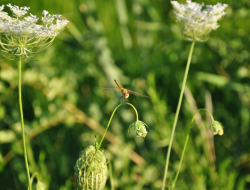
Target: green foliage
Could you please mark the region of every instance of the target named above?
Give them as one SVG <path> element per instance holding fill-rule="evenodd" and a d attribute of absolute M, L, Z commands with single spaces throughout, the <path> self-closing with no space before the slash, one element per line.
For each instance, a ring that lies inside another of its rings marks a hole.
<path fill-rule="evenodd" d="M 60 0 L 51 1 L 45 0 L 38 3 L 34 1 L 14 0 L 10 4 L 31 7 L 30 12 L 37 15 L 46 10 L 53 14 L 61 14 L 70 21 L 66 28 L 54 41 L 51 46 L 23 63 L 22 91 L 25 127 L 29 144 L 28 153 L 30 168 L 33 179 L 33 188 L 38 188 L 67 190 L 73 188 L 71 178 L 74 174 L 74 166 L 81 150 L 94 143 L 95 135 L 99 141 L 113 110 L 117 104 L 121 93 L 113 92 L 103 92 L 97 87 L 115 87 L 114 78 L 124 87 L 152 97 L 148 99 L 131 95 L 129 101 L 136 107 L 140 118 L 149 126 L 146 138 L 135 138 L 127 133 L 129 125 L 136 120 L 132 109 L 124 106 L 117 111 L 102 146 L 111 163 L 114 189 L 137 190 L 160 189 L 164 171 L 165 159 L 182 80 L 191 42 L 184 41 L 175 19 L 170 1 L 134 0 L 107 1 L 99 0 L 72 1 Z M 250 4 L 248 0 L 243 0 L 236 3 L 232 1 L 221 1 L 230 5 L 224 18 L 219 22 L 220 28 L 210 34 L 210 39 L 204 43 L 196 43 L 190 68 L 187 85 L 174 139 L 169 168 L 169 175 L 177 170 L 190 120 L 197 107 L 212 110 L 214 118 L 224 125 L 224 135 L 213 137 L 208 129 L 209 120 L 203 115 L 203 121 L 195 120 L 197 126 L 191 132 L 182 166 L 175 189 L 190 189 L 194 190 L 209 189 L 237 189 L 242 190 L 250 189 L 249 141 L 250 131 L 250 40 L 249 36 L 250 30 Z M 28 189 L 22 149 L 17 87 L 18 81 L 17 60 L 8 60 L 0 54 L 0 179 L 1 189 L 7 190 L 16 189 Z M 205 0 L 204 4 L 215 4 L 218 2 Z M 108 178 L 105 189 L 110 189 L 110 182 Z M 1 4 L 10 3 L 5 0 Z"/>

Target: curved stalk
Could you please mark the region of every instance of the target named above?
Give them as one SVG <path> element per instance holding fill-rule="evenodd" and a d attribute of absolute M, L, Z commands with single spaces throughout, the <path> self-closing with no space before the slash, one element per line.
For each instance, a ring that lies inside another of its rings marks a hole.
<path fill-rule="evenodd" d="M 183 97 L 184 89 L 186 84 L 186 80 L 187 78 L 190 65 L 192 55 L 194 47 L 195 41 L 193 41 L 191 45 L 188 59 L 184 76 L 181 90 L 180 94 L 177 108 L 174 121 L 173 127 L 172 129 L 171 136 L 170 140 L 167 154 L 165 170 L 164 175 L 163 181 L 162 190 L 164 190 L 166 181 L 168 168 L 170 155 L 173 139 L 175 131 L 178 118 L 181 105 Z"/>
<path fill-rule="evenodd" d="M 24 152 L 25 163 L 27 175 L 28 181 L 29 190 L 32 190 L 31 186 L 30 177 L 29 169 L 28 164 L 27 152 L 26 145 L 25 136 L 24 125 L 23 114 L 22 105 L 21 88 L 21 55 L 19 58 L 18 71 L 19 75 L 18 80 L 19 78 L 19 86 L 18 84 L 19 92 L 19 104 L 20 112 L 21 122 L 22 136 Z"/>
<path fill-rule="evenodd" d="M 214 119 L 211 113 L 206 109 L 200 109 L 196 111 L 191 121 L 191 123 L 189 127 L 188 133 L 186 139 L 182 153 L 181 158 L 178 169 L 177 173 L 173 182 L 173 187 L 174 187 L 178 177 L 180 170 L 184 155 L 188 140 L 190 135 L 189 135 L 192 128 L 192 124 L 197 113 L 201 111 L 205 111 L 208 112 L 213 122 L 214 120 Z"/>
<path fill-rule="evenodd" d="M 107 132 L 111 122 L 114 115 L 114 114 L 118 108 L 122 105 L 127 104 L 131 106 L 135 111 L 136 112 L 137 120 L 138 122 L 138 113 L 136 109 L 132 104 L 128 103 L 122 103 L 124 104 L 119 104 L 114 110 L 111 116 L 105 131 L 99 144 L 97 148 L 90 164 L 86 178 L 85 182 L 84 183 L 83 190 L 84 190 L 85 187 L 87 183 L 87 180 L 89 176 L 92 164 L 96 155 L 98 151 L 101 147 L 102 143 Z"/>

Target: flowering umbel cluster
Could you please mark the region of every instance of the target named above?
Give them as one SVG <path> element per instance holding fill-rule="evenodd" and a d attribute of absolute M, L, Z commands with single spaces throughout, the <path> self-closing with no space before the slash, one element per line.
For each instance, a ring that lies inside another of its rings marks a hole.
<path fill-rule="evenodd" d="M 14 5 L 8 4 L 7 6 L 12 11 L 13 17 L 9 16 L 8 13 L 3 11 L 4 5 L 0 6 L 0 44 L 4 50 L 8 57 L 17 56 L 27 57 L 39 51 L 48 47 L 52 43 L 54 39 L 65 27 L 68 22 L 67 20 L 58 20 L 62 15 L 51 15 L 45 10 L 41 13 L 44 15 L 41 19 L 41 24 L 37 24 L 39 18 L 35 15 L 30 14 L 29 16 L 25 16 L 30 8 L 28 7 L 19 7 Z"/>
<path fill-rule="evenodd" d="M 175 11 L 174 12 L 178 21 L 183 29 L 183 33 L 186 40 L 193 41 L 198 41 L 203 42 L 209 39 L 209 34 L 212 30 L 216 30 L 219 26 L 217 22 L 219 20 L 226 14 L 223 10 L 229 5 L 225 4 L 218 3 L 214 6 L 210 5 L 206 5 L 206 7 L 203 11 L 202 8 L 204 4 L 205 3 L 199 4 L 190 0 L 186 0 L 186 4 L 180 4 L 176 1 L 171 1 L 172 4 Z"/>

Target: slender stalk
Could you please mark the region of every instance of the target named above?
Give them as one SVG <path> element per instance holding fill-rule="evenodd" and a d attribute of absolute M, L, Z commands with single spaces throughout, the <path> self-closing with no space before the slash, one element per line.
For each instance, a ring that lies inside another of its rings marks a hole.
<path fill-rule="evenodd" d="M 112 169 L 111 162 L 109 162 L 109 172 L 110 178 L 111 190 L 114 190 L 114 184 L 113 180 Z"/>
<path fill-rule="evenodd" d="M 28 181 L 29 190 L 32 190 L 31 185 L 29 169 L 28 164 L 27 153 L 25 137 L 24 125 L 23 116 L 22 104 L 21 89 L 21 62 L 22 64 L 21 56 L 19 56 L 18 72 L 19 74 L 19 86 L 18 84 L 19 92 L 19 104 L 20 112 L 21 122 L 22 136 L 24 152 L 25 163 L 27 175 Z"/>
<path fill-rule="evenodd" d="M 124 104 L 119 104 L 114 110 L 111 116 L 105 131 L 99 144 L 97 148 L 90 164 L 86 178 L 85 182 L 84 183 L 83 190 L 84 190 L 85 187 L 87 183 L 87 180 L 89 176 L 91 169 L 92 164 L 96 155 L 98 151 L 101 147 L 102 143 L 107 132 L 111 122 L 114 115 L 114 114 L 118 108 L 122 105 L 127 104 L 131 106 L 135 110 L 137 118 L 137 122 L 138 120 L 138 113 L 136 109 L 132 104 L 128 103 L 122 103 Z"/>
<path fill-rule="evenodd" d="M 186 84 L 186 80 L 187 78 L 190 65 L 192 55 L 194 47 L 195 41 L 193 41 L 191 45 L 188 59 L 184 76 L 181 90 L 180 94 L 177 108 L 176 112 L 173 126 L 170 140 L 167 154 L 165 170 L 164 175 L 163 181 L 162 190 L 164 190 L 166 181 L 168 168 L 170 155 L 173 139 L 175 131 L 178 118 L 181 105 L 183 97 L 184 89 Z"/>
<path fill-rule="evenodd" d="M 192 128 L 192 124 L 197 113 L 201 111 L 205 111 L 208 112 L 213 122 L 214 120 L 214 119 L 211 113 L 206 109 L 200 109 L 196 111 L 191 121 L 191 124 L 190 124 L 188 132 L 185 143 L 182 153 L 181 158 L 179 165 L 178 170 L 173 183 L 174 185 L 172 186 L 175 186 L 175 184 L 177 180 L 180 170 L 184 155 L 187 144 L 190 134 L 190 132 Z"/>

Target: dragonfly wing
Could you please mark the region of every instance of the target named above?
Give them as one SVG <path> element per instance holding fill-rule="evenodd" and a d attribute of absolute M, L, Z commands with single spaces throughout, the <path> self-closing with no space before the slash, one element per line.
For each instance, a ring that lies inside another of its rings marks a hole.
<path fill-rule="evenodd" d="M 103 92 L 107 92 L 112 91 L 120 90 L 122 89 L 116 88 L 109 88 L 103 87 L 99 87 Z"/>
<path fill-rule="evenodd" d="M 148 98 L 151 98 L 149 96 L 143 95 L 133 91 L 129 90 L 126 90 L 129 92 L 136 95 Z"/>

